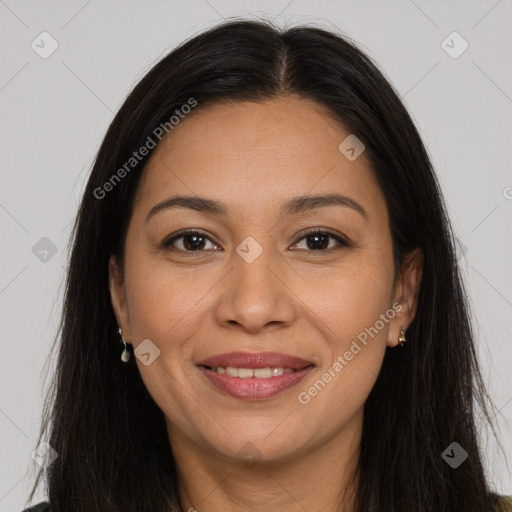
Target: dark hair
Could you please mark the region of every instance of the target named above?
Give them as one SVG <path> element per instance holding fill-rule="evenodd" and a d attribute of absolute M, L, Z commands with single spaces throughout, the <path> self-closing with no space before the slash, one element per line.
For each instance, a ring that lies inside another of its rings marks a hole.
<path fill-rule="evenodd" d="M 177 475 L 163 414 L 148 392 L 133 361 L 126 365 L 120 362 L 121 347 L 108 287 L 108 260 L 113 253 L 123 262 L 124 243 L 136 190 L 152 150 L 101 199 L 97 193 L 163 123 L 192 98 L 198 103 L 191 115 L 206 105 L 224 101 L 262 101 L 289 94 L 316 101 L 365 144 L 369 160 L 387 201 L 397 269 L 405 253 L 420 246 L 425 259 L 416 317 L 407 332 L 408 341 L 402 350 L 387 349 L 380 374 L 366 402 L 358 471 L 361 482 L 356 494 L 357 512 L 484 512 L 496 509 L 497 497 L 488 488 L 477 441 L 475 404 L 491 426 L 490 401 L 479 371 L 467 305 L 455 255 L 454 240 L 428 154 L 411 119 L 399 97 L 377 66 L 348 38 L 314 27 L 301 26 L 280 30 L 268 22 L 235 20 L 220 24 L 187 41 L 158 62 L 133 89 L 111 123 L 97 155 L 74 225 L 60 333 L 60 343 L 56 371 L 46 400 L 39 440 L 46 439 L 59 457 L 38 475 L 30 499 L 44 474 L 52 512 L 91 511 L 152 511 L 179 510 Z M 456 471 L 443 460 L 441 453 L 455 440 L 470 456 Z"/>

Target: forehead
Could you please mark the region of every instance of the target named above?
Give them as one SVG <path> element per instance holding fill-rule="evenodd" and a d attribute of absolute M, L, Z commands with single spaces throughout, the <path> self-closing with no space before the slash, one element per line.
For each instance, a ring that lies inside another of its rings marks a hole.
<path fill-rule="evenodd" d="M 329 115 L 324 107 L 312 101 L 294 97 L 283 97 L 262 102 L 223 102 L 201 108 L 199 104 L 194 113 L 180 122 L 158 145 L 148 163 L 137 192 L 136 207 L 149 211 L 154 204 L 173 194 L 206 196 L 231 204 L 234 210 L 246 210 L 249 204 L 259 205 L 262 209 L 267 203 L 279 205 L 290 197 L 312 194 L 340 193 L 357 197 L 360 202 L 367 203 L 368 210 L 385 208 L 384 200 L 365 154 L 351 162 L 337 147 L 351 134 L 344 126 Z"/>

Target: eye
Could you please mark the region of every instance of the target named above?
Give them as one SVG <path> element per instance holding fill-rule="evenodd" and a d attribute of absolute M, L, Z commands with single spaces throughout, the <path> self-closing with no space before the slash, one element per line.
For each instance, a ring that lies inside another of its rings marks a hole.
<path fill-rule="evenodd" d="M 217 249 L 220 247 L 210 239 L 204 232 L 196 230 L 187 230 L 173 235 L 171 238 L 163 242 L 162 247 L 164 248 L 168 248 L 186 252 L 202 251 L 205 249 Z M 213 247 L 205 247 L 208 243 L 212 243 Z"/>
<path fill-rule="evenodd" d="M 312 230 L 308 232 L 295 243 L 292 250 L 301 249 L 319 252 L 339 248 L 344 246 L 349 247 L 350 245 L 347 240 L 338 234 L 336 234 L 327 229 L 323 228 L 321 229 Z M 335 243 L 331 245 L 329 241 L 334 240 Z M 302 243 L 304 247 L 299 247 Z M 303 239 L 306 242 L 302 242 Z"/>

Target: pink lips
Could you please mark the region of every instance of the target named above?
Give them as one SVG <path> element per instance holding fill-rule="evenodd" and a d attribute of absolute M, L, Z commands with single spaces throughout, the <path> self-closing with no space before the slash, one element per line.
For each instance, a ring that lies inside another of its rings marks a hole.
<path fill-rule="evenodd" d="M 196 364 L 203 366 L 218 367 L 229 367 L 248 368 L 255 369 L 269 367 L 282 367 L 297 370 L 313 364 L 312 362 L 296 357 L 274 352 L 262 352 L 258 353 L 242 352 L 233 352 L 216 355 L 202 361 Z"/>
<path fill-rule="evenodd" d="M 201 361 L 197 364 L 202 373 L 219 389 L 234 397 L 249 400 L 260 400 L 272 397 L 283 391 L 292 387 L 300 382 L 315 367 L 312 362 L 294 356 L 273 352 L 250 353 L 246 352 L 231 352 L 217 355 Z M 275 368 L 283 367 L 295 370 L 293 373 L 289 373 L 264 379 L 253 377 L 246 378 L 232 377 L 226 374 L 220 374 L 210 368 L 230 367 L 254 369 L 270 367 Z"/>

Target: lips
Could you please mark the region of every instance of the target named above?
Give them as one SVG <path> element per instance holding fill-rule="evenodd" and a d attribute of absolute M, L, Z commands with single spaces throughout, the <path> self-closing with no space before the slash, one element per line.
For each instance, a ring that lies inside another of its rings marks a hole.
<path fill-rule="evenodd" d="M 199 366 L 212 367 L 212 368 L 219 367 L 229 367 L 255 369 L 271 367 L 272 368 L 287 368 L 295 370 L 299 370 L 308 366 L 313 365 L 313 363 L 298 357 L 276 352 L 262 352 L 258 353 L 242 352 L 231 352 L 213 356 L 197 363 Z"/>
<path fill-rule="evenodd" d="M 295 386 L 307 376 L 313 369 L 315 365 L 311 362 L 298 357 L 272 352 L 251 353 L 247 352 L 232 352 L 214 356 L 197 363 L 198 368 L 205 377 L 220 391 L 238 399 L 247 400 L 259 400 L 268 399 L 282 392 Z"/>

